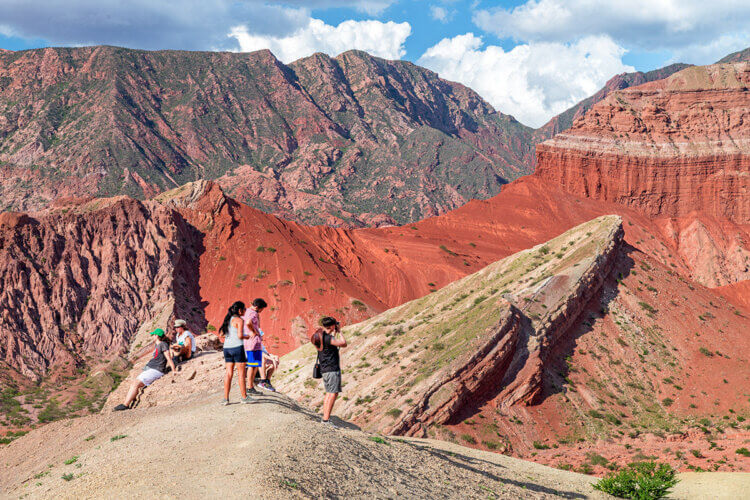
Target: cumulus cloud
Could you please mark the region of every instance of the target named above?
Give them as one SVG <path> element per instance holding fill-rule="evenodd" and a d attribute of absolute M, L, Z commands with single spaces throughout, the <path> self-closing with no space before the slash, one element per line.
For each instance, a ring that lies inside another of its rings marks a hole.
<path fill-rule="evenodd" d="M 479 27 L 500 37 L 526 41 L 542 41 L 565 42 L 584 36 L 595 35 L 608 35 L 620 45 L 648 50 L 678 50 L 686 53 L 716 44 L 718 39 L 725 38 L 722 49 L 727 49 L 726 41 L 732 39 L 741 44 L 750 22 L 750 3 L 746 0 L 633 0 L 626 2 L 615 0 L 530 0 L 513 8 L 498 7 L 477 10 L 472 18 Z M 722 55 L 708 50 L 703 50 L 704 57 L 713 58 Z M 734 45 L 735 50 L 743 47 Z"/>
<path fill-rule="evenodd" d="M 482 38 L 471 33 L 444 39 L 427 50 L 417 63 L 437 72 L 443 78 L 460 82 L 472 88 L 501 112 L 511 114 L 523 123 L 535 127 L 541 126 L 552 117 L 597 91 L 613 75 L 635 69 L 622 63 L 621 59 L 626 51 L 607 36 L 587 36 L 573 43 L 539 42 L 518 45 L 509 51 L 494 45 L 484 46 Z"/>
<path fill-rule="evenodd" d="M 404 43 L 412 31 L 409 23 L 382 22 L 373 20 L 357 21 L 351 20 L 345 21 L 336 26 L 329 25 L 318 19 L 311 18 L 306 25 L 285 36 L 264 35 L 250 32 L 247 26 L 237 26 L 232 29 L 229 36 L 236 39 L 242 51 L 252 51 L 266 48 L 271 50 L 280 60 L 287 63 L 320 51 L 333 56 L 350 49 L 363 50 L 373 55 L 389 59 L 398 59 L 405 55 Z"/>
<path fill-rule="evenodd" d="M 233 26 L 246 25 L 255 34 L 282 37 L 308 25 L 310 21 L 309 9 L 337 7 L 353 8 L 373 14 L 381 12 L 395 0 L 286 0 L 282 3 L 263 0 L 182 0 L 178 1 L 130 0 L 0 0 L 0 22 L 3 34 L 28 39 L 43 39 L 55 45 L 74 45 L 107 44 L 146 49 L 177 49 L 196 50 L 236 48 L 226 36 Z"/>
<path fill-rule="evenodd" d="M 455 10 L 450 10 L 442 6 L 430 5 L 430 14 L 433 19 L 443 23 L 447 23 L 453 18 L 455 14 Z"/>

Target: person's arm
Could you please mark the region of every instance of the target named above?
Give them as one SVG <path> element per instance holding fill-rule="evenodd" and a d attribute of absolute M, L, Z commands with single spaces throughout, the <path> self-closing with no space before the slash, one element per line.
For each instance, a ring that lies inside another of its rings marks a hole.
<path fill-rule="evenodd" d="M 329 344 L 338 347 L 347 347 L 347 342 L 343 334 L 343 332 L 339 329 L 335 330 L 335 334 L 331 340 Z"/>
<path fill-rule="evenodd" d="M 185 346 L 187 347 L 187 351 L 188 353 L 192 353 L 193 347 L 193 341 L 191 336 L 189 335 L 187 335 L 185 339 Z"/>
<path fill-rule="evenodd" d="M 163 351 L 165 356 L 167 360 L 167 362 L 173 373 L 177 370 L 176 369 L 172 356 L 172 351 L 168 348 Z"/>
<path fill-rule="evenodd" d="M 260 332 L 255 327 L 253 324 L 251 319 L 248 319 L 245 324 L 248 326 L 249 330 L 253 333 L 252 337 L 260 336 Z M 245 338 L 252 338 L 249 336 Z"/>
<path fill-rule="evenodd" d="M 244 328 L 245 323 L 244 319 L 236 317 L 231 319 L 231 321 L 233 325 L 234 325 L 238 332 L 239 339 L 246 339 L 250 338 L 249 336 L 245 335 Z"/>

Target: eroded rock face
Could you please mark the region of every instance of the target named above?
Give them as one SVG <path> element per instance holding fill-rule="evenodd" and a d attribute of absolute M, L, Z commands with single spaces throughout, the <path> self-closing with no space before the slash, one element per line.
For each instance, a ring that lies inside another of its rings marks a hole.
<path fill-rule="evenodd" d="M 217 179 L 232 197 L 269 212 L 307 222 L 355 226 L 413 221 L 448 211 L 473 198 L 486 198 L 498 193 L 503 184 L 531 171 L 533 149 L 530 139 L 532 130 L 497 112 L 469 88 L 442 80 L 434 73 L 407 62 L 382 60 L 354 50 L 333 58 L 319 53 L 284 66 L 267 50 L 250 53 L 154 51 L 101 47 L 55 48 L 0 53 L 0 131 L 0 159 L 3 163 L 0 187 L 0 209 L 33 210 L 45 207 L 55 198 L 85 194 L 98 196 L 127 195 L 142 199 L 199 179 Z"/>
<path fill-rule="evenodd" d="M 538 146 L 538 175 L 575 194 L 624 204 L 652 216 L 682 217 L 696 211 L 742 224 L 750 222 L 750 109 L 750 62 L 687 68 L 666 79 L 613 93 L 580 118 L 570 130 Z"/>
<path fill-rule="evenodd" d="M 614 92 L 577 120 L 571 129 L 538 146 L 538 166 L 535 175 L 575 195 L 616 203 L 632 208 L 653 218 L 662 218 L 666 237 L 674 241 L 679 253 L 692 268 L 692 276 L 708 286 L 719 286 L 750 278 L 748 266 L 750 254 L 745 236 L 750 223 L 750 118 L 750 62 L 687 68 L 666 79 Z"/>
<path fill-rule="evenodd" d="M 194 270 L 198 251 L 193 231 L 177 212 L 153 203 L 144 203 L 126 198 L 114 198 L 61 206 L 38 216 L 3 214 L 0 227 L 0 357 L 5 365 L 29 378 L 38 380 L 54 366 L 69 365 L 69 371 L 127 353 L 131 340 L 141 325 L 171 307 L 165 318 L 184 316 L 198 325 L 202 324 Z"/>

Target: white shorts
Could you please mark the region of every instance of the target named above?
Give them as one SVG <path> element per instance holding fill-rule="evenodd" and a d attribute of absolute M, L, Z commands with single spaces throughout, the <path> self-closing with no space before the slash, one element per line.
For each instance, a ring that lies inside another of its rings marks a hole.
<path fill-rule="evenodd" d="M 151 385 L 155 381 L 165 375 L 164 373 L 152 368 L 147 368 L 139 374 L 137 378 L 140 381 L 146 386 Z"/>

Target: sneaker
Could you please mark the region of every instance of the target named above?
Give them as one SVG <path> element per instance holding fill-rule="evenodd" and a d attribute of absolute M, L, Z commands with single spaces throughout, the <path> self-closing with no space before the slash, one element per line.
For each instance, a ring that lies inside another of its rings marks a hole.
<path fill-rule="evenodd" d="M 225 406 L 229 405 L 229 399 L 222 399 L 221 403 L 219 403 L 223 406 Z"/>
<path fill-rule="evenodd" d="M 252 400 L 250 396 L 246 396 L 246 397 L 241 399 L 241 402 L 245 404 L 248 404 L 252 402 Z"/>
<path fill-rule="evenodd" d="M 255 396 L 263 394 L 254 388 L 248 388 L 247 391 L 246 395 L 249 396 Z"/>
<path fill-rule="evenodd" d="M 113 411 L 119 411 L 128 410 L 129 408 L 129 407 L 123 404 L 120 404 L 115 407 L 114 407 Z"/>
<path fill-rule="evenodd" d="M 265 390 L 273 392 L 276 392 L 276 389 L 267 381 L 263 381 L 259 382 L 258 386 Z"/>
<path fill-rule="evenodd" d="M 339 427 L 329 420 L 322 420 L 322 418 L 320 422 L 325 426 L 332 429 L 338 429 Z"/>

